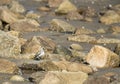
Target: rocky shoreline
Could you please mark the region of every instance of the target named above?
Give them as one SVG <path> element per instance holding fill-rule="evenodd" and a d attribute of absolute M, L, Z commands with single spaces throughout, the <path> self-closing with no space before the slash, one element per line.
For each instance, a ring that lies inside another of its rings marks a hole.
<path fill-rule="evenodd" d="M 120 73 L 119 75 L 120 69 L 120 1 L 118 0 L 110 1 L 112 0 L 28 0 L 1 0 L 0 7 L 0 84 L 119 84 L 120 82 Z"/>

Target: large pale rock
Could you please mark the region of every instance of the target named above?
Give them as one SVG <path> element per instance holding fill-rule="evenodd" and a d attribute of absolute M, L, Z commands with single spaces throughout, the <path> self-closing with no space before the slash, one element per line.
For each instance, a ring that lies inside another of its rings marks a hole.
<path fill-rule="evenodd" d="M 62 32 L 74 32 L 75 31 L 75 27 L 71 25 L 66 22 L 59 19 L 53 19 L 51 22 L 51 30 Z"/>
<path fill-rule="evenodd" d="M 32 53 L 30 54 L 34 53 L 35 54 L 40 51 L 41 45 L 40 43 L 35 36 L 33 37 L 27 41 L 23 46 L 22 44 L 22 54 L 29 54 Z"/>
<path fill-rule="evenodd" d="M 12 30 L 22 32 L 26 32 L 39 31 L 41 29 L 37 26 L 39 25 L 38 23 L 36 27 L 36 25 L 33 25 L 37 23 L 35 21 L 35 23 L 32 21 L 33 22 L 29 21 L 31 22 L 27 21 L 21 20 L 23 21 L 18 21 L 10 24 L 10 30 Z"/>
<path fill-rule="evenodd" d="M 66 72 L 51 71 L 50 72 L 44 73 L 39 73 L 41 72 L 35 73 L 33 73 L 30 78 L 34 80 L 36 80 L 34 81 L 38 84 L 83 84 L 83 83 L 88 77 L 89 76 L 85 73 L 78 71 L 80 72 L 68 72 L 64 71 Z M 42 76 L 44 77 L 41 77 Z"/>
<path fill-rule="evenodd" d="M 101 46 L 95 45 L 90 51 L 87 56 L 86 59 L 86 60 L 91 66 L 99 68 L 114 67 L 120 66 L 119 65 L 120 57 L 118 55 L 106 48 Z"/>
<path fill-rule="evenodd" d="M 0 56 L 7 57 L 11 57 L 18 56 L 20 54 L 21 50 L 21 46 L 19 42 L 19 39 L 17 37 L 13 36 L 10 34 L 6 33 L 2 31 L 0 31 Z"/>
<path fill-rule="evenodd" d="M 18 68 L 16 64 L 12 62 L 5 59 L 0 59 L 0 73 L 7 73 L 11 74 L 16 73 L 18 72 Z"/>
<path fill-rule="evenodd" d="M 65 0 L 48 0 L 48 5 L 51 7 L 57 7 Z"/>
<path fill-rule="evenodd" d="M 75 32 L 76 35 L 83 34 L 94 34 L 95 32 L 89 29 L 83 28 L 78 28 Z"/>
<path fill-rule="evenodd" d="M 39 67 L 46 71 L 58 71 L 65 70 L 75 72 L 81 71 L 87 73 L 92 73 L 92 71 L 93 71 L 91 67 L 83 64 L 71 62 L 65 61 L 42 61 L 44 62 L 40 62 L 38 65 L 38 67 Z"/>
<path fill-rule="evenodd" d="M 70 41 L 83 42 L 92 42 L 96 41 L 96 38 L 91 36 L 85 35 L 76 35 L 72 36 L 69 36 L 68 39 Z"/>
<path fill-rule="evenodd" d="M 5 22 L 8 23 L 12 23 L 18 21 L 18 16 L 6 8 L 0 8 L 0 19 Z"/>
<path fill-rule="evenodd" d="M 21 13 L 25 12 L 25 8 L 17 1 L 15 1 L 13 0 L 9 6 L 11 11 L 19 13 Z"/>
<path fill-rule="evenodd" d="M 120 14 L 119 14 L 116 12 L 112 10 L 107 11 L 101 18 L 100 16 L 100 21 L 105 24 L 107 25 L 115 23 L 119 23 L 120 21 Z"/>
<path fill-rule="evenodd" d="M 66 0 L 62 2 L 58 8 L 58 9 L 55 10 L 56 13 L 65 14 L 71 11 L 76 11 L 77 9 L 77 7 L 68 0 Z"/>

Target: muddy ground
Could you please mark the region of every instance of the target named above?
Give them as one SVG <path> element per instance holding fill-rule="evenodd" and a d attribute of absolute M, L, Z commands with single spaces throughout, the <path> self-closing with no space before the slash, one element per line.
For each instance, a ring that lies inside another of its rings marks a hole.
<path fill-rule="evenodd" d="M 31 11 L 33 11 L 41 14 L 39 15 L 43 15 L 42 16 L 39 21 L 41 26 L 41 28 L 49 28 L 50 26 L 49 22 L 53 19 L 58 18 L 64 20 L 65 20 L 65 16 L 64 15 L 62 16 L 58 16 L 52 15 L 52 14 L 54 10 L 53 8 L 52 11 L 48 12 L 37 11 L 36 9 L 41 6 L 42 8 L 42 6 L 46 6 L 47 4 L 44 2 L 38 2 L 31 0 L 19 0 L 22 5 L 23 3 L 23 6 L 27 9 L 25 10 Z M 71 35 L 72 34 L 66 33 L 61 33 L 50 31 L 43 31 L 45 32 L 41 31 L 43 32 L 31 32 L 23 34 L 23 38 L 27 38 L 26 39 L 30 38 L 34 36 L 40 36 L 40 35 L 49 37 L 50 38 L 56 42 L 56 43 L 66 47 L 68 47 L 73 43 L 77 43 L 77 42 L 68 41 L 67 38 L 67 37 Z M 120 4 L 120 0 L 71 0 L 78 8 L 83 7 L 88 7 L 86 6 L 92 7 L 96 10 L 99 15 L 99 12 L 106 9 L 109 5 L 113 5 Z M 98 17 L 94 17 L 93 21 L 92 22 L 80 21 L 66 21 L 69 23 L 73 25 L 77 28 L 78 26 L 78 28 L 84 26 L 86 28 L 90 29 L 94 31 L 99 30 L 97 29 L 102 28 L 106 30 L 111 26 L 114 25 L 120 25 L 120 23 L 115 24 L 107 25 L 100 23 L 99 24 L 99 19 Z M 120 40 L 120 34 L 114 35 L 108 32 L 109 33 L 101 34 L 94 34 L 91 36 L 95 36 L 99 38 L 102 34 L 105 37 L 110 37 L 119 38 Z M 91 48 L 94 44 L 84 43 L 79 43 L 84 48 L 83 51 L 83 52 L 88 53 Z M 0 74 L 0 82 L 7 81 L 8 81 L 11 76 L 10 74 Z M 33 61 L 33 63 L 37 63 L 39 61 L 30 60 L 21 60 L 9 59 L 15 62 L 20 66 L 23 62 L 31 62 Z M 112 50 L 114 50 L 116 45 L 117 44 L 106 44 L 108 45 L 103 45 L 106 47 Z M 12 82 L 12 84 L 34 84 L 27 81 L 23 82 Z M 112 71 L 112 69 L 108 69 L 106 70 L 100 70 L 102 71 L 98 74 L 99 73 L 95 73 L 95 75 L 98 75 L 108 71 Z M 28 76 L 29 78 L 30 73 L 28 74 L 24 73 L 26 74 L 23 74 L 23 75 L 26 79 L 27 80 Z M 120 71 L 120 68 L 117 68 L 117 69 L 113 71 L 118 72 Z M 94 4 L 91 3 L 94 1 Z"/>

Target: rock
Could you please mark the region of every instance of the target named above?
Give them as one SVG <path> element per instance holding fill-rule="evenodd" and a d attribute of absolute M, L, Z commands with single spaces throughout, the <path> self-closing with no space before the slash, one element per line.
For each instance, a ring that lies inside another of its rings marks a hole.
<path fill-rule="evenodd" d="M 40 10 L 38 11 L 49 12 L 51 9 L 47 7 L 40 7 L 36 9 Z"/>
<path fill-rule="evenodd" d="M 56 61 L 67 60 L 68 58 L 68 56 L 65 56 L 58 54 L 46 53 L 45 56 L 41 57 L 41 60 L 49 60 Z"/>
<path fill-rule="evenodd" d="M 85 58 L 87 54 L 85 52 L 74 50 L 70 51 L 72 52 L 72 57 L 70 58 L 75 60 L 73 61 L 77 61 L 78 58 L 79 62 L 80 62 Z"/>
<path fill-rule="evenodd" d="M 18 73 L 18 68 L 16 64 L 12 62 L 5 59 L 0 59 L 0 73 L 6 73 L 11 74 Z"/>
<path fill-rule="evenodd" d="M 68 0 L 63 1 L 59 6 L 58 9 L 55 10 L 56 13 L 61 14 L 65 14 L 71 11 L 76 11 L 77 9 L 77 7 Z"/>
<path fill-rule="evenodd" d="M 56 43 L 51 39 L 45 36 L 37 36 L 37 40 L 40 42 L 41 46 L 43 46 L 44 47 L 46 52 L 52 53 L 54 50 L 56 46 Z"/>
<path fill-rule="evenodd" d="M 14 31 L 8 31 L 7 33 L 12 35 L 16 37 L 19 37 L 20 36 L 20 32 Z"/>
<path fill-rule="evenodd" d="M 115 38 L 101 38 L 97 40 L 96 43 L 108 43 L 106 44 L 113 43 L 120 43 L 120 40 Z"/>
<path fill-rule="evenodd" d="M 57 7 L 65 0 L 48 0 L 48 3 L 49 7 Z"/>
<path fill-rule="evenodd" d="M 36 25 L 35 26 L 33 21 L 33 24 L 31 22 L 27 21 L 20 21 L 10 24 L 10 30 L 12 30 L 22 32 L 26 32 L 39 31 L 40 29 L 38 26 L 39 25 L 38 22 L 36 27 Z M 36 24 L 36 21 L 35 23 Z"/>
<path fill-rule="evenodd" d="M 59 32 L 72 32 L 72 34 L 75 30 L 75 27 L 74 27 L 66 22 L 63 21 L 58 19 L 53 19 L 51 22 L 51 26 L 50 30 L 53 30 Z"/>
<path fill-rule="evenodd" d="M 83 84 L 110 84 L 109 80 L 107 78 L 103 77 L 90 77 L 92 78 L 88 78 Z"/>
<path fill-rule="evenodd" d="M 106 31 L 102 28 L 101 28 L 97 30 L 97 33 L 106 33 Z"/>
<path fill-rule="evenodd" d="M 114 52 L 120 56 L 120 44 L 116 44 L 118 45 L 116 46 L 114 51 L 116 51 Z"/>
<path fill-rule="evenodd" d="M 84 28 L 80 28 L 76 29 L 75 33 L 76 35 L 83 34 L 95 34 L 95 32 L 89 29 L 82 27 Z"/>
<path fill-rule="evenodd" d="M 40 62 L 38 65 L 38 67 L 39 67 L 46 71 L 58 71 L 65 70 L 75 72 L 81 71 L 87 73 L 92 73 L 93 71 L 91 67 L 83 64 L 71 62 L 65 61 L 42 61 L 44 62 Z"/>
<path fill-rule="evenodd" d="M 20 54 L 21 50 L 21 46 L 19 42 L 19 39 L 17 37 L 13 36 L 12 35 L 2 31 L 0 31 L 0 47 L 1 45 L 0 50 L 0 56 L 5 57 L 11 57 L 18 56 Z"/>
<path fill-rule="evenodd" d="M 81 45 L 77 44 L 71 44 L 70 47 L 71 49 L 76 50 L 83 50 L 83 47 Z"/>
<path fill-rule="evenodd" d="M 68 55 L 71 56 L 72 54 L 70 50 L 63 46 L 59 45 L 58 44 L 55 48 L 54 52 L 52 53 L 60 54 L 64 56 L 64 55 Z"/>
<path fill-rule="evenodd" d="M 24 13 L 25 12 L 25 8 L 17 1 L 15 1 L 13 0 L 9 6 L 10 10 L 17 13 Z"/>
<path fill-rule="evenodd" d="M 11 0 L 0 0 L 0 5 L 7 5 L 11 3 L 13 1 Z"/>
<path fill-rule="evenodd" d="M 112 26 L 109 30 L 113 32 L 120 33 L 120 26 Z"/>
<path fill-rule="evenodd" d="M 66 19 L 69 20 L 83 20 L 84 17 L 81 15 L 76 11 L 72 11 L 70 12 L 66 15 Z"/>
<path fill-rule="evenodd" d="M 14 83 L 8 82 L 4 82 L 1 84 L 12 84 Z"/>
<path fill-rule="evenodd" d="M 0 8 L 0 19 L 5 22 L 8 23 L 13 23 L 17 21 L 18 21 L 18 16 L 6 8 Z"/>
<path fill-rule="evenodd" d="M 44 60 L 40 62 L 37 66 L 43 70 L 44 71 L 60 71 L 61 69 L 51 61 L 47 60 L 49 61 L 46 60 Z"/>
<path fill-rule="evenodd" d="M 120 14 L 120 4 L 118 4 L 112 7 L 114 8 L 111 8 L 119 14 Z"/>
<path fill-rule="evenodd" d="M 36 54 L 38 51 L 39 53 L 40 48 L 42 47 L 40 43 L 36 37 L 35 36 L 30 39 L 28 40 L 27 41 L 23 46 L 22 44 L 22 49 L 21 53 L 24 54 L 31 54 L 29 53 L 33 54 L 31 53 Z"/>
<path fill-rule="evenodd" d="M 49 71 L 51 72 L 43 73 L 43 74 L 39 72 L 35 73 L 32 74 L 30 78 L 31 79 L 36 80 L 34 81 L 38 84 L 83 84 L 83 83 L 88 77 L 89 76 L 85 73 L 81 72 L 63 72 L 53 71 Z M 43 77 L 41 77 L 42 74 Z"/>
<path fill-rule="evenodd" d="M 78 11 L 81 16 L 83 16 L 83 19 L 81 20 L 91 22 L 94 20 L 92 18 L 96 16 L 96 12 L 94 8 L 89 7 L 85 8 L 86 7 L 82 8 L 84 7 L 80 8 L 79 7 Z"/>
<path fill-rule="evenodd" d="M 69 36 L 68 39 L 70 41 L 83 42 L 92 42 L 96 41 L 96 38 L 91 36 L 85 35 L 76 35 L 72 36 Z"/>
<path fill-rule="evenodd" d="M 25 80 L 22 76 L 18 75 L 15 75 L 11 77 L 10 80 L 13 81 L 25 81 Z"/>
<path fill-rule="evenodd" d="M 100 22 L 101 22 L 107 25 L 115 23 L 119 23 L 120 21 L 120 14 L 119 14 L 116 12 L 112 10 L 107 11 L 101 18 L 100 16 Z"/>
<path fill-rule="evenodd" d="M 95 45 L 90 51 L 87 56 L 86 59 L 86 60 L 91 66 L 99 68 L 104 68 L 115 67 L 119 66 L 120 57 L 116 54 L 110 50 L 104 47 L 97 45 Z"/>
<path fill-rule="evenodd" d="M 0 30 L 3 30 L 4 29 L 3 26 L 1 19 L 0 21 Z"/>
<path fill-rule="evenodd" d="M 35 19 L 39 19 L 40 18 L 40 14 L 39 14 L 32 12 L 27 12 L 26 17 L 28 18 Z"/>

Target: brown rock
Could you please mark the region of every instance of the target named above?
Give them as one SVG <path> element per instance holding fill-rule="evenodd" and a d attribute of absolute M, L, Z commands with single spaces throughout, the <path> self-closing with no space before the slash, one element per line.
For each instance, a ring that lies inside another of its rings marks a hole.
<path fill-rule="evenodd" d="M 27 41 L 23 46 L 22 44 L 22 53 L 25 54 L 32 53 L 30 54 L 34 53 L 35 54 L 40 51 L 41 45 L 37 38 L 35 36 L 33 37 Z"/>
<path fill-rule="evenodd" d="M 19 21 L 11 24 L 10 25 L 10 30 L 12 30 L 22 32 L 26 32 L 39 31 L 41 29 L 35 25 L 34 26 L 34 21 L 33 24 L 31 22 L 27 21 Z M 35 23 L 35 24 L 36 24 L 37 23 Z"/>
<path fill-rule="evenodd" d="M 112 10 L 107 11 L 101 18 L 100 16 L 100 21 L 105 24 L 107 25 L 115 23 L 119 23 L 120 21 L 120 14 L 119 14 L 116 12 Z"/>
<path fill-rule="evenodd" d="M 13 81 L 25 81 L 25 80 L 22 76 L 18 75 L 15 75 L 11 77 L 10 80 Z"/>
<path fill-rule="evenodd" d="M 63 72 L 53 71 L 49 71 L 51 72 L 44 73 L 36 72 L 38 73 L 33 73 L 30 78 L 34 80 L 36 80 L 34 81 L 38 84 L 83 84 L 83 83 L 88 77 L 89 76 L 85 73 L 81 72 Z M 41 77 L 42 76 L 44 77 Z"/>
<path fill-rule="evenodd" d="M 106 31 L 102 28 L 101 28 L 97 30 L 97 33 L 106 33 Z"/>
<path fill-rule="evenodd" d="M 92 73 L 93 69 L 92 71 L 92 68 L 86 65 L 78 63 L 71 62 L 65 61 L 42 61 L 44 62 L 40 62 L 38 65 L 38 67 L 39 67 L 46 71 L 58 71 L 65 70 L 75 72 L 81 71 L 87 73 Z"/>
<path fill-rule="evenodd" d="M 107 78 L 103 77 L 90 77 L 92 78 L 88 78 L 83 84 L 110 84 L 109 80 Z"/>
<path fill-rule="evenodd" d="M 56 13 L 61 14 L 65 14 L 71 11 L 76 11 L 77 9 L 77 7 L 68 0 L 66 0 L 62 2 L 58 8 L 58 9 L 55 10 Z"/>
<path fill-rule="evenodd" d="M 120 26 L 112 26 L 109 30 L 114 31 L 112 32 L 120 33 Z"/>
<path fill-rule="evenodd" d="M 117 44 L 117 45 L 114 51 L 116 51 L 114 52 L 120 56 L 120 44 Z"/>
<path fill-rule="evenodd" d="M 41 46 L 43 46 L 46 50 L 48 52 L 53 52 L 56 46 L 56 43 L 51 39 L 45 36 L 37 36 L 37 40 L 40 42 Z"/>
<path fill-rule="evenodd" d="M 76 50 L 82 50 L 83 48 L 81 45 L 77 44 L 71 44 L 70 47 L 71 49 Z"/>
<path fill-rule="evenodd" d="M 16 64 L 5 59 L 0 59 L 0 73 L 7 73 L 11 74 L 16 73 L 18 72 L 18 68 Z"/>
<path fill-rule="evenodd" d="M 38 7 L 40 8 L 36 8 L 40 11 L 49 12 L 50 10 L 50 8 L 46 7 Z"/>
<path fill-rule="evenodd" d="M 51 30 L 62 32 L 74 32 L 75 31 L 75 27 L 74 27 L 66 22 L 63 21 L 58 19 L 53 19 L 51 22 Z"/>
<path fill-rule="evenodd" d="M 28 12 L 26 15 L 27 18 L 36 19 L 40 18 L 40 14 Z"/>
<path fill-rule="evenodd" d="M 76 11 L 72 11 L 70 12 L 66 15 L 66 19 L 69 20 L 83 20 L 84 17 L 81 15 Z"/>
<path fill-rule="evenodd" d="M 25 9 L 18 1 L 12 0 L 11 4 L 9 6 L 11 11 L 18 13 L 24 13 L 25 11 Z"/>
<path fill-rule="evenodd" d="M 48 5 L 51 7 L 57 7 L 65 0 L 48 0 Z"/>
<path fill-rule="evenodd" d="M 85 35 L 76 35 L 72 36 L 69 36 L 68 39 L 70 41 L 83 42 L 91 42 L 94 41 L 92 42 L 96 41 L 96 38 L 91 36 Z"/>
<path fill-rule="evenodd" d="M 106 44 L 111 43 L 120 43 L 120 40 L 119 39 L 111 38 L 101 38 L 97 40 L 96 43 L 108 43 Z"/>
<path fill-rule="evenodd" d="M 18 37 L 20 36 L 20 32 L 14 31 L 8 31 L 7 33 L 12 35 Z"/>
<path fill-rule="evenodd" d="M 8 23 L 12 23 L 18 21 L 18 16 L 6 8 L 0 8 L 0 19 L 5 22 Z"/>
<path fill-rule="evenodd" d="M 11 0 L 0 0 L 0 5 L 7 5 L 11 3 L 13 1 Z"/>
<path fill-rule="evenodd" d="M 86 60 L 91 66 L 99 68 L 114 67 L 115 67 L 119 66 L 119 62 L 120 60 L 118 55 L 106 48 L 101 46 L 95 45 L 90 51 L 87 56 L 86 59 Z"/>
<path fill-rule="evenodd" d="M 19 39 L 16 37 L 12 35 L 2 31 L 0 31 L 0 56 L 7 57 L 11 57 L 18 56 L 20 54 L 21 50 L 21 46 L 19 42 Z"/>
<path fill-rule="evenodd" d="M 75 32 L 76 35 L 83 34 L 94 34 L 95 32 L 89 29 L 87 29 L 83 27 L 84 28 L 78 28 Z"/>

